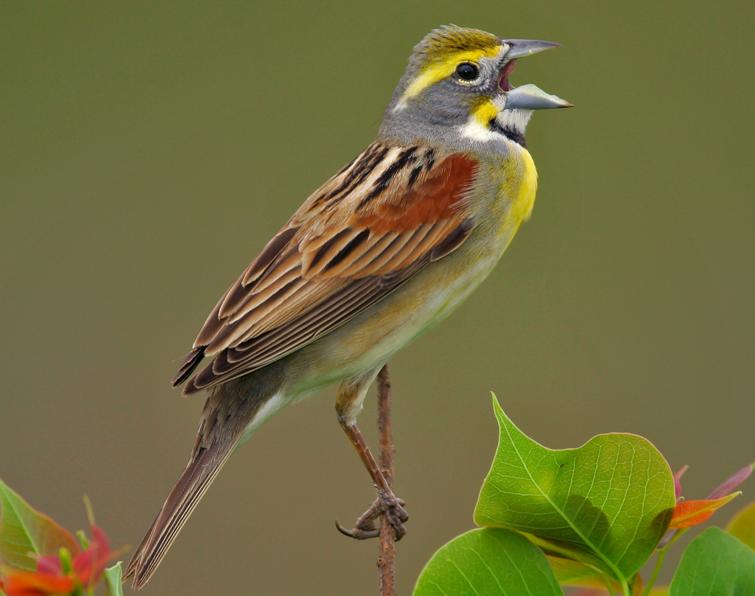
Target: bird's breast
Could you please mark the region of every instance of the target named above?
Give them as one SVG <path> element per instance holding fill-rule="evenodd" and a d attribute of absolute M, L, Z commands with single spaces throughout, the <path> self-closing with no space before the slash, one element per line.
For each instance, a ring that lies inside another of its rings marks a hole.
<path fill-rule="evenodd" d="M 504 241 L 504 250 L 521 224 L 530 218 L 534 205 L 537 188 L 537 171 L 533 160 L 526 148 L 517 145 L 506 156 L 490 165 L 490 174 L 497 188 L 497 193 L 489 207 L 490 211 L 489 215 L 495 226 L 497 235 Z"/>

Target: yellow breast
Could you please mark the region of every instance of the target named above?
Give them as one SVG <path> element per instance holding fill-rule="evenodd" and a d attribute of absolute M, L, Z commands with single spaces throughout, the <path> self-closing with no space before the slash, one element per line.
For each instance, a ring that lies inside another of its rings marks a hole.
<path fill-rule="evenodd" d="M 515 151 L 511 151 L 504 161 L 502 170 L 503 178 L 500 185 L 500 193 L 499 200 L 502 204 L 504 211 L 502 219 L 500 232 L 505 234 L 516 230 L 522 223 L 530 218 L 534 205 L 537 188 L 537 171 L 533 160 L 529 152 L 524 147 L 520 147 Z"/>

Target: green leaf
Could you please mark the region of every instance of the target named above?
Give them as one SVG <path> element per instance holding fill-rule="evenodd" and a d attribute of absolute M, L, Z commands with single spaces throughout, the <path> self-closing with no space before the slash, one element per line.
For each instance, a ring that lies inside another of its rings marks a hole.
<path fill-rule="evenodd" d="M 727 526 L 726 530 L 751 548 L 755 550 L 755 500 L 736 513 Z"/>
<path fill-rule="evenodd" d="M 122 562 L 119 562 L 108 568 L 106 568 L 104 573 L 108 596 L 123 596 L 122 585 Z"/>
<path fill-rule="evenodd" d="M 46 515 L 35 510 L 0 479 L 0 563 L 19 570 L 36 570 L 36 555 L 57 555 L 61 548 L 66 548 L 72 553 L 79 553 L 79 547 L 73 535 Z"/>
<path fill-rule="evenodd" d="M 563 595 L 542 552 L 521 535 L 504 529 L 475 529 L 458 536 L 442 547 L 435 553 L 420 574 L 412 596 L 501 596 L 538 596 Z"/>
<path fill-rule="evenodd" d="M 600 569 L 619 582 L 626 594 L 632 577 L 649 558 L 668 526 L 675 502 L 673 475 L 665 459 L 649 441 L 637 435 L 621 433 L 598 435 L 577 449 L 554 450 L 544 447 L 527 436 L 512 423 L 493 396 L 493 405 L 499 425 L 499 444 L 494 461 L 482 488 L 475 511 L 475 521 L 479 526 L 508 528 L 524 532 L 549 553 L 576 559 Z"/>
<path fill-rule="evenodd" d="M 608 589 L 615 592 L 622 590 L 618 583 L 594 567 L 581 562 L 556 556 L 548 555 L 547 559 L 556 578 L 559 584 L 563 586 L 589 588 L 601 588 Z"/>
<path fill-rule="evenodd" d="M 755 552 L 749 547 L 736 538 L 716 527 L 712 527 L 707 529 L 694 539 L 686 548 L 672 581 L 670 588 L 670 596 L 696 596 L 700 595 L 731 596 L 747 596 L 755 594 Z"/>

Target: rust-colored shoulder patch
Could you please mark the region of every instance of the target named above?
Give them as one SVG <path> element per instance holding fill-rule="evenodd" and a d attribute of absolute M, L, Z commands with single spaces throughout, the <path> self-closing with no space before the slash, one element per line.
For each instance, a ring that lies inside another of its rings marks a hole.
<path fill-rule="evenodd" d="M 409 172 L 407 179 L 407 188 L 404 193 L 386 192 L 380 199 L 373 202 L 368 214 L 357 213 L 355 218 L 358 223 L 365 226 L 378 233 L 385 233 L 390 231 L 404 232 L 424 224 L 431 224 L 440 220 L 454 217 L 474 180 L 478 165 L 476 160 L 463 154 L 452 154 L 436 165 L 421 182 L 412 182 L 413 171 Z"/>

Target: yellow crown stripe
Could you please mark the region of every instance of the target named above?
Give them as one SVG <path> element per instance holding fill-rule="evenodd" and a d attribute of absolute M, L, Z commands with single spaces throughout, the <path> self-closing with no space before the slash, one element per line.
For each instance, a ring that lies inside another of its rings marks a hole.
<path fill-rule="evenodd" d="M 408 100 L 418 95 L 430 86 L 444 79 L 452 74 L 459 63 L 464 62 L 477 62 L 484 57 L 493 57 L 497 56 L 501 49 L 502 45 L 497 45 L 488 48 L 456 52 L 449 55 L 440 61 L 432 62 L 422 70 L 422 72 L 409 84 L 400 101 L 399 105 L 404 104 Z"/>

